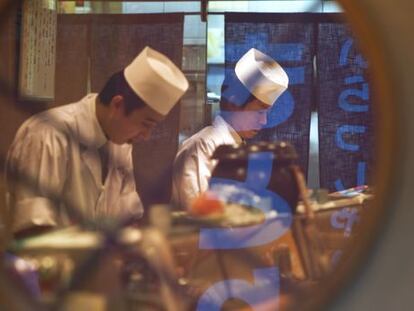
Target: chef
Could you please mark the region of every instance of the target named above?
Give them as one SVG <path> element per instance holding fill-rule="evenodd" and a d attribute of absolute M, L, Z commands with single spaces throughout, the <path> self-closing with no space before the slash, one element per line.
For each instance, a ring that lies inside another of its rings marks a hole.
<path fill-rule="evenodd" d="M 132 144 L 149 138 L 154 128 L 162 121 L 188 88 L 188 83 L 182 72 L 164 55 L 146 46 L 126 68 L 112 76 L 99 94 L 89 94 L 78 102 L 52 109 L 33 116 L 20 127 L 8 153 L 6 177 L 8 185 L 7 194 L 7 204 L 11 231 L 18 237 L 30 235 L 54 228 L 84 221 L 97 221 L 101 219 L 123 219 L 141 217 L 143 208 L 135 186 L 132 157 Z"/>
<path fill-rule="evenodd" d="M 235 67 L 234 71 L 228 72 L 222 86 L 220 102 L 220 113 L 215 119 L 212 125 L 207 127 L 184 141 L 178 152 L 174 162 L 173 177 L 172 203 L 179 207 L 189 209 L 194 199 L 207 190 L 212 171 L 217 163 L 210 158 L 217 147 L 226 144 L 238 144 L 247 139 L 253 138 L 267 123 L 267 112 L 277 99 L 288 87 L 288 76 L 280 65 L 267 55 L 256 49 L 252 48 L 240 58 Z"/>

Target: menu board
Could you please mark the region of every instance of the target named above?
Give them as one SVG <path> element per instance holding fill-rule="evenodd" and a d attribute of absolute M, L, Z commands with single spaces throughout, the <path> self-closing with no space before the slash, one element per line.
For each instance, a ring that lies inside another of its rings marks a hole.
<path fill-rule="evenodd" d="M 56 0 L 31 0 L 23 2 L 22 13 L 21 43 L 20 50 L 19 81 L 19 88 L 20 96 L 24 98 L 49 99 L 54 99 L 55 62 L 56 42 L 57 16 L 56 5 Z"/>

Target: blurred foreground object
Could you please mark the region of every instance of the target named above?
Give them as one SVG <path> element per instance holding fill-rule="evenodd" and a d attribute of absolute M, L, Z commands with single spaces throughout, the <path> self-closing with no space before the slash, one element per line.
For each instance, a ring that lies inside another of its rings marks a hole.
<path fill-rule="evenodd" d="M 347 259 L 352 251 L 352 247 L 362 233 L 361 223 L 360 219 L 366 215 L 370 202 L 373 198 L 370 188 L 364 186 L 361 192 L 351 197 L 347 195 L 355 190 L 349 189 L 343 191 L 344 195 L 340 196 L 338 193 L 328 194 L 326 198 L 318 202 L 318 201 L 307 199 L 307 204 L 304 200 L 298 204 L 297 211 L 292 228 L 295 239 L 301 254 L 301 259 L 308 278 L 314 280 L 319 280 L 329 276 L 343 259 Z"/>
<path fill-rule="evenodd" d="M 218 197 L 212 192 L 206 191 L 194 200 L 191 206 L 190 213 L 195 216 L 215 216 L 213 215 L 220 216 L 223 212 L 224 208 L 222 203 L 220 202 Z"/>
<path fill-rule="evenodd" d="M 114 310 L 123 309 L 128 305 L 137 305 L 142 306 L 154 304 L 159 305 L 160 310 L 178 311 L 183 309 L 183 303 L 173 287 L 178 285 L 174 260 L 168 243 L 163 233 L 159 230 L 151 227 L 141 230 L 129 227 L 119 230 L 117 234 L 103 232 L 83 231 L 76 227 L 72 227 L 57 231 L 16 241 L 10 246 L 10 250 L 25 258 L 25 262 L 31 262 L 39 276 L 39 281 L 42 292 L 41 302 L 46 306 L 62 305 L 64 310 L 69 310 L 76 306 L 77 311 L 88 306 L 99 306 L 98 310 Z M 136 295 L 145 288 L 151 288 L 151 294 L 158 293 L 153 301 L 147 297 L 143 300 Z M 139 268 L 131 270 L 126 276 L 126 284 L 122 284 L 122 277 L 132 264 Z M 152 279 L 144 277 L 151 275 Z M 131 287 L 134 281 L 135 287 Z"/>

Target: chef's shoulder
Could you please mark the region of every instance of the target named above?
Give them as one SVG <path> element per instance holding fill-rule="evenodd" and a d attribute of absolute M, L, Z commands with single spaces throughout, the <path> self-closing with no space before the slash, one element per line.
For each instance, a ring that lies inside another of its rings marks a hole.
<path fill-rule="evenodd" d="M 15 139 L 16 142 L 21 141 L 38 142 L 42 142 L 43 144 L 59 142 L 61 144 L 66 145 L 74 125 L 74 116 L 71 112 L 70 107 L 63 106 L 56 108 L 50 109 L 35 115 L 34 115 L 24 122 L 17 132 Z"/>
<path fill-rule="evenodd" d="M 215 127 L 211 126 L 207 126 L 183 142 L 182 146 L 180 147 L 180 151 L 195 152 L 200 151 L 206 154 L 212 154 L 218 145 L 222 144 L 221 139 L 220 132 Z"/>

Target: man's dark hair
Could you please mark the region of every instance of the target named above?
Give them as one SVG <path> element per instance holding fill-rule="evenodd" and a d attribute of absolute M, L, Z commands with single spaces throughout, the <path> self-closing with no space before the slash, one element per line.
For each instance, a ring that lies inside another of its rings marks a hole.
<path fill-rule="evenodd" d="M 132 89 L 127 82 L 124 75 L 123 70 L 112 75 L 106 83 L 102 90 L 98 95 L 99 100 L 105 105 L 109 105 L 109 104 L 114 96 L 119 95 L 123 96 L 125 105 L 125 110 L 126 116 L 134 110 L 134 109 L 143 108 L 146 104 Z"/>
<path fill-rule="evenodd" d="M 232 110 L 231 108 L 241 109 L 245 107 L 249 102 L 255 99 L 255 96 L 251 94 L 249 90 L 244 86 L 234 74 L 227 74 L 224 80 L 221 88 L 220 109 L 223 111 Z"/>

